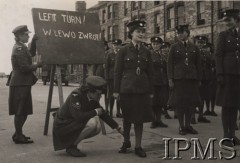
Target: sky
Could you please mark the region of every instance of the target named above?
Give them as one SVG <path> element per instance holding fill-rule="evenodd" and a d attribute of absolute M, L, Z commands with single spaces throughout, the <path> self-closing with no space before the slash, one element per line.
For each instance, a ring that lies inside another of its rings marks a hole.
<path fill-rule="evenodd" d="M 12 31 L 16 26 L 21 25 L 27 25 L 29 30 L 33 32 L 30 35 L 31 38 L 34 32 L 32 16 L 31 10 L 32 8 L 36 8 L 55 9 L 60 10 L 75 11 L 75 2 L 78 0 L 0 0 L 0 18 L 1 22 L 0 27 L 0 46 L 1 50 L 0 55 L 0 72 L 4 72 L 7 74 L 9 74 L 12 68 L 11 63 L 11 58 L 12 48 L 15 42 L 14 37 Z M 87 8 L 91 7 L 99 2 L 96 0 L 86 0 Z"/>

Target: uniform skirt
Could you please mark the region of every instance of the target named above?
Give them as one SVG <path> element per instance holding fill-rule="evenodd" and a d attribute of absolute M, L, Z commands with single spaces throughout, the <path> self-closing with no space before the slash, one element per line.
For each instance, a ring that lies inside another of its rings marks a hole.
<path fill-rule="evenodd" d="M 10 86 L 9 89 L 9 115 L 28 115 L 33 113 L 32 101 L 31 90 L 31 86 L 14 86 L 16 87 Z"/>
<path fill-rule="evenodd" d="M 108 97 L 112 97 L 113 95 L 114 84 L 113 80 L 108 80 Z"/>
<path fill-rule="evenodd" d="M 123 119 L 131 123 L 137 123 L 152 122 L 153 120 L 153 113 L 151 104 L 151 100 L 148 93 L 144 94 L 120 94 L 120 104 L 122 109 Z"/>
<path fill-rule="evenodd" d="M 211 101 L 215 101 L 216 97 L 217 85 L 217 79 L 215 78 L 213 78 L 210 83 L 210 99 Z"/>
<path fill-rule="evenodd" d="M 201 82 L 201 86 L 199 87 L 200 91 L 200 95 L 203 101 L 204 100 L 210 100 L 210 95 L 211 91 L 210 88 L 211 80 L 204 80 Z"/>
<path fill-rule="evenodd" d="M 164 85 L 160 86 L 155 86 L 154 89 L 153 107 L 160 107 L 160 108 L 168 106 L 167 105 L 167 104 L 169 96 L 169 89 L 168 85 Z"/>
<path fill-rule="evenodd" d="M 240 76 L 238 75 L 228 75 L 224 76 L 224 85 L 222 85 L 218 84 L 217 88 L 216 99 L 216 105 L 226 107 L 240 107 Z"/>
<path fill-rule="evenodd" d="M 175 80 L 174 83 L 174 87 L 171 92 L 168 103 L 169 106 L 176 108 L 193 108 L 197 107 L 202 106 L 202 102 L 199 91 L 199 87 L 198 82 L 197 80 L 182 79 L 180 80 Z"/>

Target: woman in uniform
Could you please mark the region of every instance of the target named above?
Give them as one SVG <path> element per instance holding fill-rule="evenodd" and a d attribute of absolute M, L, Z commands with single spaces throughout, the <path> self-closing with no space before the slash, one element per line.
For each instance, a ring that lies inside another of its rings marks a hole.
<path fill-rule="evenodd" d="M 141 45 L 145 32 L 145 21 L 135 20 L 126 25 L 129 29 L 128 37 L 131 39 L 131 42 L 120 50 L 117 54 L 114 71 L 114 97 L 120 99 L 121 106 L 123 114 L 124 140 L 123 144 L 119 152 L 122 153 L 127 153 L 127 148 L 131 147 L 130 139 L 130 135 L 131 123 L 135 124 L 134 125 L 135 135 L 135 154 L 141 157 L 146 157 L 146 154 L 142 148 L 141 145 L 143 129 L 143 123 L 148 122 L 152 122 L 153 118 L 152 113 L 151 103 L 152 93 L 152 69 L 153 71 L 152 65 L 151 54 L 149 50 L 145 47 Z"/>
<path fill-rule="evenodd" d="M 222 108 L 222 122 L 224 135 L 222 136 L 225 138 L 233 138 L 235 145 L 239 145 L 240 145 L 240 140 L 236 137 L 235 132 L 237 117 L 237 112 L 240 107 L 240 47 L 240 26 L 239 9 L 228 9 L 223 14 L 225 23 L 229 29 L 224 31 L 220 33 L 218 39 L 215 53 L 216 59 L 216 68 L 217 80 L 218 84 L 216 98 L 216 105 L 221 106 Z M 233 147 L 233 144 L 229 141 L 224 141 L 224 145 Z"/>
<path fill-rule="evenodd" d="M 216 92 L 217 86 L 216 71 L 215 60 L 213 56 L 213 44 L 212 44 L 208 42 L 207 42 L 205 46 L 203 47 L 203 51 L 205 51 L 205 53 L 209 53 L 211 57 L 210 56 L 211 60 L 211 65 L 210 63 L 211 71 L 211 77 L 209 89 L 210 89 L 210 103 L 208 106 L 206 103 L 206 112 L 205 110 L 204 115 L 215 116 L 217 116 L 216 112 L 214 111 L 215 107 Z M 211 111 L 210 109 L 211 107 Z"/>
<path fill-rule="evenodd" d="M 108 86 L 107 93 L 108 98 L 108 102 L 110 106 L 110 114 L 111 118 L 113 116 L 113 112 L 114 102 L 115 100 L 113 96 L 113 77 L 114 71 L 115 59 L 116 55 L 119 50 L 121 46 L 122 42 L 120 39 L 114 39 L 112 42 L 112 52 L 108 53 L 107 58 L 106 67 L 105 65 L 106 73 L 106 78 Z M 121 118 L 122 116 L 120 110 L 120 106 L 119 101 L 116 102 L 117 108 L 117 110 L 116 117 Z"/>
<path fill-rule="evenodd" d="M 29 50 L 25 44 L 29 39 L 29 35 L 30 31 L 28 29 L 26 25 L 16 27 L 13 31 L 15 38 L 16 42 L 13 48 L 12 53 L 11 59 L 12 65 L 12 71 L 10 76 L 8 85 L 10 86 L 9 91 L 9 115 L 15 115 L 14 119 L 15 131 L 14 135 L 12 137 L 13 141 L 17 144 L 28 144 L 34 142 L 30 138 L 24 135 L 22 130 L 23 126 L 27 119 L 28 115 L 33 113 L 32 101 L 31 90 L 32 85 L 36 84 L 37 79 L 33 72 L 38 68 L 36 67 L 41 67 L 41 64 L 39 63 L 35 65 L 32 64 L 32 57 L 36 55 L 36 42 L 37 38 L 36 35 L 33 37 L 30 48 Z"/>
<path fill-rule="evenodd" d="M 160 48 L 161 50 L 162 56 L 164 61 L 167 63 L 168 56 L 171 44 L 168 42 L 163 42 Z M 165 110 L 163 111 L 166 119 L 171 119 L 171 117 L 168 112 L 168 110 L 167 112 L 168 108 L 167 104 L 165 105 L 163 109 Z M 165 96 L 166 96 L 168 100 L 169 96 L 169 85 L 168 87 L 168 93 L 166 92 Z"/>
<path fill-rule="evenodd" d="M 151 44 L 153 49 L 151 51 L 151 56 L 153 63 L 153 80 L 154 90 L 153 107 L 152 105 L 154 116 L 154 121 L 152 122 L 150 127 L 152 128 L 161 127 L 167 127 L 169 126 L 162 122 L 161 117 L 162 112 L 164 107 L 167 107 L 168 95 L 168 87 L 167 68 L 167 63 L 165 59 L 164 61 L 163 54 L 161 54 L 161 50 L 160 48 L 163 41 L 160 37 L 152 37 L 151 40 Z"/>
<path fill-rule="evenodd" d="M 188 42 L 189 35 L 190 37 L 190 32 L 187 25 L 181 25 L 176 27 L 177 32 L 179 40 L 174 44 L 172 45 L 169 53 L 168 62 L 168 70 L 169 86 L 172 91 L 169 100 L 169 105 L 175 108 L 178 118 L 180 127 L 179 128 L 179 134 L 184 135 L 188 133 L 193 134 L 198 134 L 198 132 L 190 125 L 191 117 L 196 107 L 201 106 L 202 103 L 199 92 L 200 77 L 201 71 L 200 69 L 201 65 L 201 61 L 198 47 L 189 41 Z"/>
<path fill-rule="evenodd" d="M 206 106 L 209 107 L 210 101 L 210 90 L 211 72 L 211 63 L 212 61 L 211 56 L 209 52 L 203 50 L 203 48 L 206 44 L 208 40 L 207 37 L 198 35 L 194 37 L 195 45 L 197 45 L 199 49 L 201 58 L 201 65 L 202 69 L 201 80 L 201 86 L 199 87 L 200 91 L 200 95 L 202 99 L 203 105 L 198 107 L 199 111 L 198 114 L 198 122 L 203 123 L 210 123 L 210 120 L 209 120 L 203 115 L 204 103 L 206 103 Z M 192 118 L 193 118 L 195 122 L 195 115 L 194 113 Z"/>

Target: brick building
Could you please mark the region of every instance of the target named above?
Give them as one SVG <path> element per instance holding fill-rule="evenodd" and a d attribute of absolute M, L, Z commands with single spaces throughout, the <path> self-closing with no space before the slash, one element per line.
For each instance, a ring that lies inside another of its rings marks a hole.
<path fill-rule="evenodd" d="M 153 36 L 160 36 L 163 40 L 167 41 L 174 42 L 176 38 L 174 26 L 181 24 L 190 24 L 191 38 L 197 35 L 204 35 L 208 37 L 209 41 L 215 43 L 217 36 L 220 31 L 224 30 L 223 22 L 221 20 L 221 12 L 227 9 L 234 8 L 240 9 L 240 1 L 101 1 L 96 5 L 92 7 L 87 10 L 89 12 L 94 12 L 98 13 L 101 25 L 102 36 L 106 41 L 110 41 L 117 38 L 121 39 L 125 42 L 128 42 L 127 35 L 127 31 L 126 24 L 130 21 L 136 19 L 141 19 L 147 21 L 146 38 L 145 42 L 150 42 L 150 38 Z"/>

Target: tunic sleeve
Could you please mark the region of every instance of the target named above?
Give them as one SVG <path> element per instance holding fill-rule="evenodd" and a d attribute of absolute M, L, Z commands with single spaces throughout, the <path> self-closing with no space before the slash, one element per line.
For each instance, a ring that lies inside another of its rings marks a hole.
<path fill-rule="evenodd" d="M 68 101 L 66 101 L 67 105 L 67 106 L 69 109 L 71 115 L 74 119 L 76 121 L 82 123 L 80 122 L 85 122 L 92 118 L 93 117 L 97 115 L 96 111 L 94 110 L 84 110 L 81 105 L 79 99 L 78 101 L 78 96 L 73 96 L 72 94 L 68 97 Z"/>
<path fill-rule="evenodd" d="M 167 68 L 167 72 L 168 78 L 169 80 L 174 78 L 174 71 L 173 73 L 174 69 L 173 70 L 174 66 L 173 63 L 174 65 L 174 59 L 173 61 L 174 55 L 174 50 L 173 46 L 171 46 L 168 57 Z"/>
<path fill-rule="evenodd" d="M 13 62 L 16 62 L 18 64 L 19 68 L 20 71 L 25 72 L 29 72 L 34 71 L 38 68 L 36 66 L 31 64 L 31 62 L 29 62 L 29 58 L 27 58 L 31 56 L 28 56 L 27 47 L 26 49 L 22 47 L 18 47 L 20 48 L 16 48 L 13 56 L 13 60 L 16 60 Z"/>
<path fill-rule="evenodd" d="M 224 73 L 223 65 L 223 61 L 224 57 L 225 49 L 224 50 L 225 45 L 224 45 L 225 43 L 224 38 L 225 40 L 224 33 L 220 33 L 218 38 L 215 52 L 216 66 L 216 71 L 217 75 L 220 75 Z"/>
<path fill-rule="evenodd" d="M 196 58 L 196 62 L 197 76 L 197 80 L 201 80 L 202 78 L 202 60 L 199 48 L 197 46 L 196 48 L 196 55 L 197 53 Z"/>
<path fill-rule="evenodd" d="M 123 60 L 125 51 L 124 49 L 126 48 L 122 48 L 122 50 L 121 48 L 117 54 L 116 53 L 116 58 L 114 68 L 114 91 L 115 93 L 119 93 L 120 91 L 120 84 L 123 72 L 124 64 Z"/>

